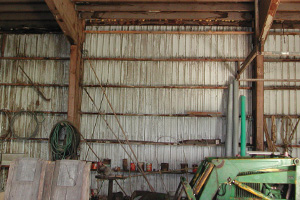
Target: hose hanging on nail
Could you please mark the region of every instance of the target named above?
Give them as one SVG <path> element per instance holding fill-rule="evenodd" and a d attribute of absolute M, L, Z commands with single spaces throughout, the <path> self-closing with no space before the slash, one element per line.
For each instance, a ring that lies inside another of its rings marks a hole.
<path fill-rule="evenodd" d="M 50 134 L 50 138 L 49 138 L 52 155 L 52 157 L 51 155 L 53 161 L 57 160 L 68 159 L 76 159 L 77 157 L 77 151 L 80 141 L 80 134 L 78 130 L 68 121 L 61 121 L 54 125 L 54 126 Z"/>

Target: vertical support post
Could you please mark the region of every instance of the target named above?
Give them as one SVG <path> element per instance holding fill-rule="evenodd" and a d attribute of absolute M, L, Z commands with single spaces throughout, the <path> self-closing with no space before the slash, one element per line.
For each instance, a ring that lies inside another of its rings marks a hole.
<path fill-rule="evenodd" d="M 255 111 L 254 115 L 255 123 L 254 121 L 255 127 L 255 134 L 256 150 L 261 151 L 265 150 L 264 149 L 264 134 L 263 130 L 264 122 L 263 124 L 264 114 L 264 82 L 262 81 L 258 81 L 254 83 L 255 97 L 255 103 L 254 101 Z M 256 60 L 255 77 L 255 78 L 260 79 L 264 79 L 264 57 L 263 55 L 259 55 Z"/>
<path fill-rule="evenodd" d="M 263 146 L 264 140 L 263 128 L 264 110 L 264 82 L 262 81 L 258 81 L 253 83 L 253 89 L 252 93 L 253 99 L 253 107 L 254 127 L 255 149 L 258 151 L 263 151 L 264 149 L 264 144 Z M 259 23 L 259 4 L 258 0 L 255 0 L 255 33 L 253 43 L 254 41 L 254 45 L 259 45 L 259 51 L 261 52 L 263 49 L 259 43 L 260 30 Z M 258 55 L 255 59 L 254 74 L 254 78 L 260 79 L 264 79 L 264 56 L 262 55 Z"/>
<path fill-rule="evenodd" d="M 80 114 L 81 98 L 82 92 L 80 88 L 80 84 L 82 79 L 82 67 L 81 50 L 80 45 L 71 45 L 70 52 L 70 60 L 69 81 L 68 112 L 68 120 L 73 123 L 75 127 L 80 128 Z"/>

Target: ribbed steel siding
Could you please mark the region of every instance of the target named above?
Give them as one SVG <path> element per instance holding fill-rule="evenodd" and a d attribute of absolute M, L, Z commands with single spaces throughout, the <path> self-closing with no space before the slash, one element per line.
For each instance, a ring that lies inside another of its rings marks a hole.
<path fill-rule="evenodd" d="M 264 110 L 265 114 L 272 115 L 280 114 L 289 115 L 300 115 L 300 107 L 299 103 L 300 97 L 300 90 L 265 90 L 264 104 L 265 106 Z M 300 67 L 299 63 L 295 62 L 282 63 L 280 62 L 276 63 L 265 63 L 265 79 L 300 79 Z M 299 44 L 300 40 L 300 36 L 296 35 L 296 36 L 291 35 L 287 36 L 274 35 L 270 35 L 267 40 L 265 50 L 267 51 L 300 52 L 300 48 Z M 265 82 L 264 86 L 299 86 L 300 84 L 299 82 Z M 281 119 L 276 119 L 277 131 L 277 144 L 283 144 L 280 136 L 281 126 Z M 299 140 L 298 136 L 300 132 L 299 127 L 292 143 L 295 144 L 299 144 Z M 293 148 L 293 156 L 298 157 L 300 156 L 300 152 L 297 148 Z M 271 121 L 272 120 L 268 119 L 269 133 L 271 129 Z M 296 119 L 291 120 L 295 126 L 296 123 Z M 282 58 L 288 58 L 285 56 L 279 56 Z M 298 30 L 292 30 L 295 31 L 300 31 Z"/>
<path fill-rule="evenodd" d="M 251 41 L 251 35 L 171 35 L 163 34 L 159 35 L 127 34 L 87 34 L 84 47 L 88 57 L 133 58 L 194 58 L 201 57 L 212 58 L 245 58 L 249 52 Z M 233 62 L 174 62 L 168 61 L 161 62 L 143 61 L 91 61 L 102 84 L 121 85 L 140 85 L 153 86 L 176 85 L 203 85 L 220 86 L 227 85 L 232 80 L 235 73 L 237 64 Z M 106 88 L 107 94 L 116 112 L 125 113 L 170 114 L 184 114 L 189 111 L 218 112 L 226 114 L 227 100 L 227 90 L 217 89 L 166 89 Z M 226 118 L 160 117 L 131 117 L 124 116 L 118 117 L 130 140 L 138 140 L 174 142 L 181 140 L 198 139 L 225 139 L 226 127 Z M 194 163 L 198 163 L 206 156 L 223 156 L 224 147 L 212 147 L 133 145 L 133 149 L 137 154 L 140 161 L 153 163 L 153 169 L 160 169 L 159 163 L 166 162 L 170 163 L 170 169 L 180 169 L 180 163 L 187 162 L 190 168 Z M 112 158 L 112 166 L 121 166 L 121 160 L 128 157 L 120 145 L 108 144 L 93 144 L 92 146 L 101 158 Z M 177 31 L 179 27 L 147 26 L 143 27 L 99 27 L 87 28 L 93 30 L 172 30 Z M 82 115 L 81 122 L 81 130 L 85 137 L 90 138 L 96 119 L 96 115 Z M 93 138 L 104 139 L 115 139 L 103 121 L 99 117 Z M 89 61 L 84 62 L 84 84 L 99 84 L 89 65 Z M 179 181 L 179 175 L 164 175 L 164 182 L 167 191 L 175 191 Z M 98 112 L 87 96 L 83 91 L 82 112 Z M 149 179 L 157 191 L 165 192 L 161 179 L 158 175 L 152 175 Z M 101 88 L 86 88 L 99 106 L 102 98 Z M 143 179 L 132 178 L 132 190 L 143 189 L 149 189 Z M 124 138 L 113 116 L 105 116 L 115 132 L 119 135 L 120 139 Z M 240 94 L 245 94 L 249 100 L 247 107 L 248 113 L 251 114 L 251 92 L 242 90 Z M 203 31 L 209 27 L 184 27 L 179 30 Z M 102 104 L 101 111 L 111 113 L 105 98 Z M 83 145 L 81 159 L 85 159 L 87 147 Z M 129 179 L 122 185 L 129 194 Z M 88 155 L 87 160 L 97 160 L 91 151 Z M 248 69 L 242 77 L 252 77 L 251 73 Z M 249 124 L 249 135 L 251 135 L 251 124 Z M 210 30 L 218 30 L 214 26 Z M 101 192 L 106 193 L 106 187 Z M 119 190 L 117 185 L 114 190 Z M 235 28 L 228 28 L 229 31 Z"/>
<path fill-rule="evenodd" d="M 17 66 L 21 66 L 28 75 L 35 83 L 46 84 L 68 84 L 69 74 L 69 61 L 40 60 L 0 60 L 0 76 L 1 83 L 30 83 Z M 0 109 L 17 110 L 50 111 L 67 112 L 68 87 L 40 87 L 40 90 L 44 93 L 47 98 L 52 98 L 49 102 L 43 100 L 32 87 L 0 86 Z M 34 35 L 7 35 L 4 51 L 4 57 L 69 57 L 69 45 L 63 35 Z M 8 153 L 23 153 L 31 157 L 48 159 L 49 155 L 48 143 L 36 141 L 9 141 L 3 143 L 3 152 L 1 147 L 1 152 Z M 39 126 L 38 138 L 47 138 L 54 124 L 58 121 L 66 118 L 66 115 L 58 115 L 38 114 L 38 120 L 43 122 Z M 16 130 L 28 131 L 28 127 L 23 125 L 27 123 L 28 118 L 22 116 L 21 120 L 15 123 Z M 0 126 L 6 120 L 1 113 Z M 3 177 L 2 181 L 5 181 Z"/>

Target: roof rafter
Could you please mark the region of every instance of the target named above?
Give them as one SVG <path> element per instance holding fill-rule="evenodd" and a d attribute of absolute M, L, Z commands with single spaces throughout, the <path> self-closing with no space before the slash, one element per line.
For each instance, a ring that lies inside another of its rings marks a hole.
<path fill-rule="evenodd" d="M 259 7 L 260 15 L 259 13 L 260 18 L 259 22 L 260 28 L 260 33 L 259 42 L 262 44 L 260 45 L 264 45 L 265 42 L 269 32 L 272 26 L 274 18 L 280 3 L 280 0 L 263 0 L 265 1 L 260 1 L 260 9 Z"/>
<path fill-rule="evenodd" d="M 80 20 L 76 11 L 75 10 L 75 5 L 69 0 L 45 0 L 50 10 L 51 11 L 60 27 L 72 45 L 73 44 L 80 44 L 83 36 L 83 24 Z"/>

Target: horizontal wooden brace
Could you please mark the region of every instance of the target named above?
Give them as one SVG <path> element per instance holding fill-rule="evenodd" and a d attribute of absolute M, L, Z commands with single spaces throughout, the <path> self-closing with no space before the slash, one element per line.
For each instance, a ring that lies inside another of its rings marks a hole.
<path fill-rule="evenodd" d="M 181 34 L 194 35 L 192 34 L 201 35 L 249 35 L 253 34 L 253 32 L 247 31 L 102 31 L 90 30 L 86 30 L 85 33 L 92 34 Z"/>
<path fill-rule="evenodd" d="M 250 13 L 230 12 L 94 12 L 92 13 L 88 12 L 84 12 L 80 14 L 80 15 L 82 19 L 188 19 L 192 20 L 196 19 L 211 20 L 217 20 L 238 21 L 251 21 L 253 17 Z"/>

